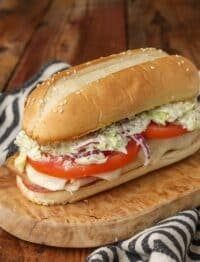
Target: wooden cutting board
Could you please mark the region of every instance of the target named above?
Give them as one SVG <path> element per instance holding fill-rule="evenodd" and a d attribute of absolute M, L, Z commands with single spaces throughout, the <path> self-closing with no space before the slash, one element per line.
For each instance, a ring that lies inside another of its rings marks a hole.
<path fill-rule="evenodd" d="M 0 167 L 0 225 L 4 230 L 21 239 L 36 243 L 60 247 L 93 247 L 102 245 L 126 238 L 143 229 L 161 219 L 174 214 L 180 210 L 193 207 L 200 205 L 200 152 L 187 159 L 180 162 L 153 172 L 150 174 L 129 182 L 107 192 L 102 193 L 92 197 L 87 200 L 63 206 L 57 206 L 47 207 L 34 204 L 25 199 L 21 194 L 16 187 L 15 176 L 5 167 Z"/>

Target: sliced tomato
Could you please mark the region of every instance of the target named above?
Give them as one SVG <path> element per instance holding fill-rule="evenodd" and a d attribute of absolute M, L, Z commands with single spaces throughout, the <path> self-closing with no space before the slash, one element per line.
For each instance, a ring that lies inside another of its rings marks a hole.
<path fill-rule="evenodd" d="M 45 173 L 51 176 L 69 179 L 74 178 L 78 178 L 90 176 L 96 174 L 112 171 L 116 169 L 120 168 L 128 164 L 134 160 L 139 150 L 139 145 L 136 145 L 135 141 L 130 141 L 127 147 L 127 154 L 121 153 L 116 152 L 109 155 L 107 160 L 105 163 L 101 164 L 79 165 L 73 165 L 73 166 L 66 169 L 63 164 L 64 162 L 64 158 L 63 161 L 56 161 L 56 158 L 51 157 L 49 161 L 36 161 L 29 158 L 28 159 L 28 163 L 39 172 Z"/>
<path fill-rule="evenodd" d="M 188 132 L 187 129 L 186 129 L 180 125 L 172 124 L 170 123 L 165 126 L 156 124 L 154 123 L 150 123 L 145 132 L 143 132 L 143 136 L 146 138 L 151 139 L 161 139 L 174 137 L 179 136 L 183 134 Z"/>

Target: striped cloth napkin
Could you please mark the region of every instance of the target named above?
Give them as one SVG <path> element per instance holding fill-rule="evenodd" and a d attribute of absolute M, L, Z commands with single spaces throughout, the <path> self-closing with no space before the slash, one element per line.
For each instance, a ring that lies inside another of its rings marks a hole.
<path fill-rule="evenodd" d="M 87 261 L 90 262 L 127 262 L 131 261 L 136 262 L 142 261 L 159 262 L 165 262 L 200 261 L 200 209 L 194 209 L 181 212 L 174 216 L 164 220 L 154 226 L 143 231 L 127 240 L 122 241 L 117 243 L 96 249 L 93 253 L 88 256 Z M 8 93 L 0 94 L 0 164 L 4 163 L 5 159 L 16 151 L 16 146 L 12 143 L 21 127 L 21 122 L 24 102 L 26 97 L 29 93 L 36 85 L 44 80 L 54 73 L 65 69 L 69 67 L 68 64 L 58 61 L 54 61 L 44 66 L 34 77 L 12 93 Z"/>

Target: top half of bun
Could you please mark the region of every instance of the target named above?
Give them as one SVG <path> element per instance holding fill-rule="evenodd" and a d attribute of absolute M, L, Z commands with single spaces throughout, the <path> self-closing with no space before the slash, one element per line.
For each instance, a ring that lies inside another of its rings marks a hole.
<path fill-rule="evenodd" d="M 70 140 L 79 137 L 125 118 L 167 103 L 189 99 L 199 94 L 199 78 L 197 68 L 187 59 L 181 56 L 171 56 L 164 52 L 153 48 L 148 48 L 129 51 L 115 55 L 98 59 L 69 69 L 62 72 L 58 73 L 37 87 L 29 96 L 25 105 L 23 123 L 23 128 L 30 137 L 42 144 L 65 140 Z"/>

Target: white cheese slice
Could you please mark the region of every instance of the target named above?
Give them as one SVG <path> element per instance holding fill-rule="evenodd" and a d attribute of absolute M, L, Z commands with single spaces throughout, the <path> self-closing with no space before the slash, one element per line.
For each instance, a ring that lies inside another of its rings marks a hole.
<path fill-rule="evenodd" d="M 121 171 L 123 170 L 120 169 L 115 170 L 110 172 L 108 172 L 97 174 L 94 176 L 105 180 L 106 180 L 110 181 L 117 178 L 121 175 Z"/>
<path fill-rule="evenodd" d="M 76 191 L 82 186 L 84 186 L 93 182 L 98 179 L 94 177 L 86 177 L 84 178 L 71 180 L 71 182 L 66 184 L 65 189 L 65 190 L 70 192 L 72 193 Z"/>
<path fill-rule="evenodd" d="M 79 179 L 75 179 L 71 181 L 72 182 L 66 184 L 65 189 L 66 190 L 70 192 L 74 192 L 78 190 L 81 186 L 84 186 L 93 182 L 99 178 L 110 181 L 119 177 L 121 173 L 121 169 L 117 169 L 117 170 L 109 172 L 102 173 L 94 175 L 91 177 L 87 177 Z"/>
<path fill-rule="evenodd" d="M 93 182 L 99 179 L 99 178 L 102 179 L 110 181 L 119 177 L 121 173 L 122 169 L 118 169 L 114 171 L 97 174 L 95 174 L 91 177 L 86 177 L 78 179 L 74 179 L 68 180 L 50 176 L 44 173 L 39 172 L 29 165 L 27 165 L 26 168 L 27 177 L 32 183 L 52 191 L 63 190 L 69 191 L 70 192 L 74 192 L 78 190 L 81 186 L 84 186 Z"/>
<path fill-rule="evenodd" d="M 60 190 L 64 190 L 66 183 L 68 180 L 55 177 L 53 177 L 43 173 L 37 171 L 29 165 L 26 166 L 26 171 L 28 178 L 32 183 L 40 186 L 45 188 L 49 190 L 55 191 Z"/>

